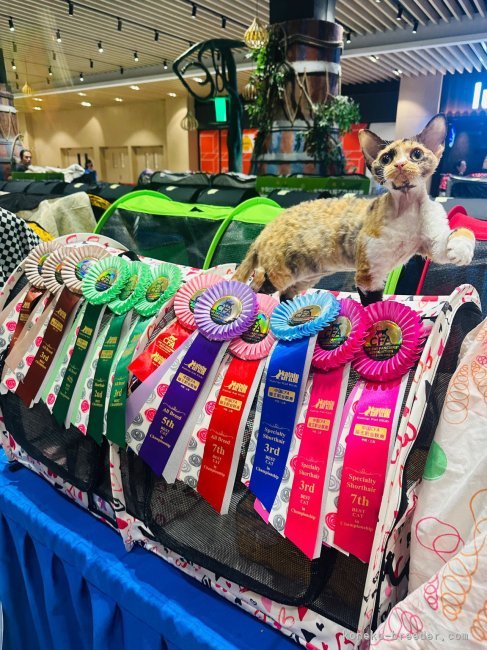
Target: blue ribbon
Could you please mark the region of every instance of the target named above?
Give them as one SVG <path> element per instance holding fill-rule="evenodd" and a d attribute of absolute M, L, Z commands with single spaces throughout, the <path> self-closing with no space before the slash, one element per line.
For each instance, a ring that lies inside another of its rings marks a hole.
<path fill-rule="evenodd" d="M 300 392 L 305 370 L 306 360 L 310 338 L 291 341 L 279 341 L 270 358 L 267 372 L 259 433 L 249 488 L 254 495 L 259 498 L 267 511 L 271 510 L 284 473 L 298 410 Z"/>

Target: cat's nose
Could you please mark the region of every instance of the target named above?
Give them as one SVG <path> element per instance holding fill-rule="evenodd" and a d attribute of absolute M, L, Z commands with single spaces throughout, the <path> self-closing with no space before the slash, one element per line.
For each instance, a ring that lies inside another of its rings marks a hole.
<path fill-rule="evenodd" d="M 405 160 L 400 160 L 395 163 L 395 167 L 400 170 L 404 167 L 407 161 Z"/>

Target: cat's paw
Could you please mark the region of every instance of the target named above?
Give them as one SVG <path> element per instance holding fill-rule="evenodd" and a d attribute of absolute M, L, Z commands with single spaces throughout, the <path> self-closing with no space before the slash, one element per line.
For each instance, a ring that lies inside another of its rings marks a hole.
<path fill-rule="evenodd" d="M 451 237 L 447 246 L 447 256 L 449 263 L 459 266 L 469 265 L 473 258 L 475 246 L 475 240 L 464 236 Z"/>

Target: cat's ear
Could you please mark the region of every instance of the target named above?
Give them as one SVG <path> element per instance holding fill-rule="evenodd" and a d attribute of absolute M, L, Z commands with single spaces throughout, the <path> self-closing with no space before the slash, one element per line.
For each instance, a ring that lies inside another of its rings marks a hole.
<path fill-rule="evenodd" d="M 417 140 L 420 142 L 433 152 L 437 158 L 440 158 L 444 149 L 444 143 L 447 133 L 447 122 L 445 116 L 442 114 L 437 114 L 430 120 L 421 133 L 417 136 Z"/>
<path fill-rule="evenodd" d="M 371 131 L 367 129 L 361 129 L 358 135 L 360 144 L 368 166 L 370 167 L 371 163 L 377 158 L 379 151 L 385 147 L 387 143 L 382 140 L 381 138 Z"/>

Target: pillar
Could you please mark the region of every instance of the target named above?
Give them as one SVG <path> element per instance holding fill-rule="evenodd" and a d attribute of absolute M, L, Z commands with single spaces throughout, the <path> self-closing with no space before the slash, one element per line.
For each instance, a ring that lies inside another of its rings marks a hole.
<path fill-rule="evenodd" d="M 286 83 L 283 99 L 272 117 L 273 122 L 270 131 L 259 135 L 253 158 L 253 171 L 258 174 L 271 174 L 285 175 L 293 173 L 322 174 L 326 173 L 318 161 L 304 150 L 304 136 L 313 120 L 312 105 L 321 103 L 330 95 L 338 95 L 340 87 L 340 60 L 343 28 L 334 22 L 336 0 L 270 0 L 271 29 L 277 29 L 285 46 L 285 61 L 292 67 L 294 74 L 292 79 Z"/>
<path fill-rule="evenodd" d="M 435 75 L 408 77 L 401 78 L 396 118 L 396 138 L 404 138 L 419 133 L 430 119 L 439 112 L 442 86 L 443 75 L 439 73 Z"/>

